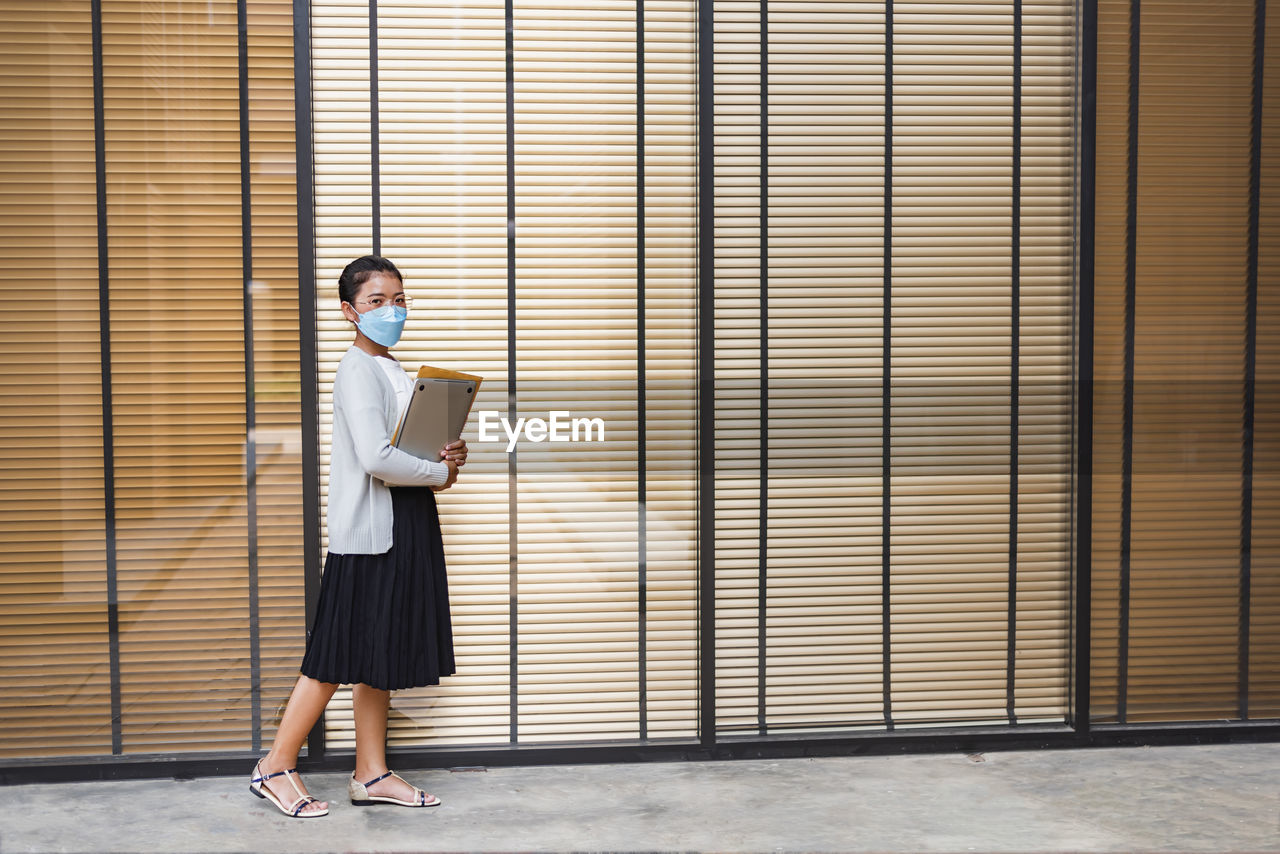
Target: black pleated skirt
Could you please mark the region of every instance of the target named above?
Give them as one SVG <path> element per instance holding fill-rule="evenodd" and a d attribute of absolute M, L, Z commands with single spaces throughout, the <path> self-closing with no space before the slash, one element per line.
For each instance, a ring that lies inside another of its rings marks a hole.
<path fill-rule="evenodd" d="M 391 487 L 394 519 L 393 546 L 388 552 L 379 555 L 327 554 L 317 607 L 300 672 L 322 682 L 348 684 L 363 683 L 379 689 L 392 690 L 439 684 L 441 677 L 454 674 L 455 667 L 444 556 L 434 492 L 428 487 Z"/>

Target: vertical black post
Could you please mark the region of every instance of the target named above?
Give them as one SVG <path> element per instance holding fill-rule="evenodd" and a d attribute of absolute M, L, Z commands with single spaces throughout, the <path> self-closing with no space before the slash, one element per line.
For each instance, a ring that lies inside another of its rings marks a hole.
<path fill-rule="evenodd" d="M 1251 572 L 1252 506 L 1256 383 L 1260 194 L 1265 35 L 1265 0 L 1255 0 L 1252 85 L 1247 279 L 1246 284 L 1246 325 L 1242 464 L 1241 552 L 1238 675 L 1238 716 L 1243 720 L 1249 720 L 1250 646 L 1251 622 Z"/>
<path fill-rule="evenodd" d="M 115 506 L 112 371 L 110 336 L 110 292 L 105 135 L 105 89 L 101 0 L 91 0 L 96 204 L 98 288 L 100 332 L 100 364 L 103 437 L 103 466 L 106 596 L 110 681 L 112 753 L 117 756 L 123 752 L 121 667 L 117 575 L 118 568 Z"/>
<path fill-rule="evenodd" d="M 698 459 L 699 481 L 698 497 L 699 681 L 699 730 L 701 745 L 710 748 L 716 743 L 715 640 L 715 432 L 714 213 L 714 17 L 712 0 L 697 0 L 698 32 L 697 110 L 698 254 Z"/>
<path fill-rule="evenodd" d="M 299 300 L 299 362 L 300 418 L 303 441 L 302 468 L 303 494 L 305 620 L 309 630 L 316 612 L 320 581 L 320 509 L 318 357 L 316 327 L 316 299 L 313 124 L 312 103 L 310 0 L 293 0 L 295 110 Z M 325 717 L 322 713 L 307 737 L 308 760 L 322 760 L 325 752 Z"/>
<path fill-rule="evenodd" d="M 757 687 L 757 723 L 760 734 L 767 734 L 767 652 L 768 640 L 767 617 L 768 595 L 768 519 L 769 401 L 769 303 L 768 294 L 769 244 L 768 240 L 769 188 L 768 146 L 769 140 L 768 83 L 768 0 L 760 0 L 759 93 L 760 125 L 759 130 L 760 162 L 759 219 L 759 290 L 760 294 L 759 317 L 759 358 L 760 440 L 758 546 L 759 550 L 757 634 L 758 638 Z"/>
<path fill-rule="evenodd" d="M 1009 724 L 1016 724 L 1017 579 L 1019 534 L 1018 523 L 1019 464 L 1020 350 L 1020 215 L 1022 132 L 1021 118 L 1022 52 L 1022 1 L 1015 0 L 1013 9 L 1012 130 L 1011 227 L 1010 443 L 1008 585 L 1007 620 L 1006 713 Z"/>
<path fill-rule="evenodd" d="M 646 426 L 645 271 L 646 263 L 645 240 L 645 105 L 644 0 L 637 0 L 636 17 L 636 144 L 637 178 L 636 202 L 637 210 L 637 411 L 638 573 L 638 693 L 639 739 L 648 737 L 647 716 L 647 493 Z"/>
<path fill-rule="evenodd" d="M 378 0 L 369 0 L 368 11 L 368 21 L 370 98 L 371 233 L 371 250 L 373 255 L 381 255 L 380 178 L 380 142 L 378 56 Z"/>
<path fill-rule="evenodd" d="M 1072 650 L 1069 722 L 1080 736 L 1088 735 L 1091 728 L 1091 633 L 1092 481 L 1094 362 L 1093 345 L 1094 323 L 1097 79 L 1097 0 L 1082 0 L 1079 25 L 1078 166 L 1076 324 L 1076 375 L 1073 424 L 1075 438 L 1073 524 Z"/>
<path fill-rule="evenodd" d="M 891 696 L 891 483 L 892 465 L 891 442 L 892 336 L 892 256 L 893 179 L 893 0 L 886 0 L 885 8 L 884 161 L 883 228 L 882 429 L 882 698 L 885 727 L 890 730 L 894 729 Z"/>
<path fill-rule="evenodd" d="M 1125 308 L 1121 494 L 1118 665 L 1117 696 L 1118 723 L 1126 723 L 1127 710 L 1132 522 L 1132 495 L 1134 387 L 1136 322 L 1136 254 L 1137 232 L 1138 147 L 1140 52 L 1140 0 L 1130 0 L 1128 137 L 1127 157 Z"/>
<path fill-rule="evenodd" d="M 507 373 L 508 417 L 515 420 L 518 409 L 517 382 L 516 310 L 516 235 L 514 72 L 514 15 L 513 0 L 505 0 L 506 161 L 507 215 L 507 333 L 508 355 Z M 514 448 L 508 455 L 509 569 L 509 741 L 518 742 L 518 519 L 517 453 Z"/>
<path fill-rule="evenodd" d="M 258 544 L 256 486 L 256 428 L 252 289 L 253 273 L 252 242 L 252 170 L 249 123 L 250 110 L 249 103 L 248 30 L 246 0 L 237 0 L 239 108 L 239 139 L 241 194 L 241 215 L 246 434 L 245 445 L 246 510 L 248 566 L 248 624 L 250 664 L 251 724 L 251 744 L 254 751 L 261 750 L 261 684 L 258 583 Z"/>

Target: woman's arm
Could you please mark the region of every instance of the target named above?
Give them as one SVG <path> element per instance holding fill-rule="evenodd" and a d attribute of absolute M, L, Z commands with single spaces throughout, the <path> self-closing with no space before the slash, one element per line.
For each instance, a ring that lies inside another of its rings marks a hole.
<path fill-rule="evenodd" d="M 386 410 L 377 383 L 385 380 L 376 376 L 362 376 L 355 372 L 344 375 L 340 365 L 339 377 L 335 377 L 334 396 L 335 416 L 344 418 L 353 443 L 358 462 L 365 471 L 388 485 L 401 486 L 415 485 L 444 486 L 452 480 L 450 466 L 443 462 L 419 459 L 392 446 L 386 423 Z M 456 467 L 452 473 L 456 478 Z"/>

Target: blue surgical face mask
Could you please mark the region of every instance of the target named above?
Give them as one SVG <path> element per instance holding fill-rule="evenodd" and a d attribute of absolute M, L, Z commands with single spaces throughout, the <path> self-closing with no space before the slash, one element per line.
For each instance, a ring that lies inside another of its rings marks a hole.
<path fill-rule="evenodd" d="M 407 310 L 404 306 L 385 305 L 359 314 L 357 328 L 370 340 L 384 347 L 392 347 L 400 340 L 407 317 Z"/>

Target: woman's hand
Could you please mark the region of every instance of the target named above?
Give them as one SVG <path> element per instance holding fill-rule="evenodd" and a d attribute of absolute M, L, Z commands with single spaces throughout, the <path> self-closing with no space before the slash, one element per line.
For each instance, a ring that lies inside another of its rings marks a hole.
<path fill-rule="evenodd" d="M 468 451 L 465 440 L 459 439 L 447 445 L 440 453 L 442 460 L 449 467 L 449 475 L 446 483 L 440 486 L 434 487 L 434 491 L 442 491 L 447 489 L 456 482 L 459 468 L 465 464 Z"/>
<path fill-rule="evenodd" d="M 446 482 L 441 485 L 432 487 L 433 490 L 437 492 L 446 490 L 453 485 L 456 481 L 458 473 L 458 464 L 450 460 L 445 460 L 448 470 L 448 476 Z"/>
<path fill-rule="evenodd" d="M 458 468 L 462 467 L 465 463 L 468 453 L 468 449 L 465 440 L 461 438 L 445 446 L 441 453 L 442 461 L 455 463 Z"/>

